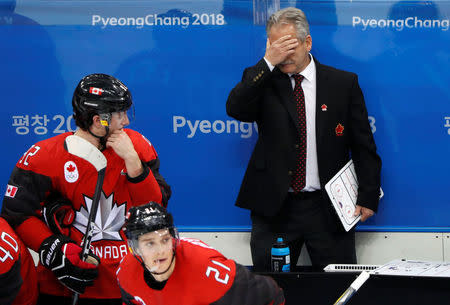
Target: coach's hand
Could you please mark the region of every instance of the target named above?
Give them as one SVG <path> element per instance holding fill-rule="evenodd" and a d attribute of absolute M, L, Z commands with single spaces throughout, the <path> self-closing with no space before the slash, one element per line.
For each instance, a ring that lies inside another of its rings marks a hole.
<path fill-rule="evenodd" d="M 298 41 L 296 37 L 292 37 L 291 35 L 285 35 L 275 41 L 271 42 L 268 37 L 266 44 L 266 48 L 265 57 L 273 66 L 275 66 L 283 62 L 289 56 L 294 53 L 295 53 L 295 49 L 298 45 Z"/>
<path fill-rule="evenodd" d="M 358 205 L 356 205 L 354 216 L 356 217 L 360 215 L 361 215 L 361 222 L 363 222 L 374 215 L 374 211 L 368 208 Z"/>
<path fill-rule="evenodd" d="M 53 271 L 54 274 L 63 285 L 75 292 L 80 294 L 84 293 L 86 287 L 93 285 L 93 281 L 98 277 L 98 265 L 100 260 L 97 256 L 90 252 L 86 261 L 81 260 L 81 256 L 82 248 L 76 244 L 69 238 L 63 235 L 52 235 L 43 241 L 39 249 L 40 260 L 43 266 Z"/>

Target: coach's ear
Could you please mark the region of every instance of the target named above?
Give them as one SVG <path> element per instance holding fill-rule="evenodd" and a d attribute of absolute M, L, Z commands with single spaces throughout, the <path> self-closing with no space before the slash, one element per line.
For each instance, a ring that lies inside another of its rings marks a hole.
<path fill-rule="evenodd" d="M 53 233 L 57 234 L 61 234 L 69 236 L 70 232 L 70 228 L 74 220 L 76 215 L 70 200 L 64 197 L 58 193 L 53 193 L 48 196 L 44 202 L 44 205 L 42 209 L 42 214 L 46 223 Z"/>

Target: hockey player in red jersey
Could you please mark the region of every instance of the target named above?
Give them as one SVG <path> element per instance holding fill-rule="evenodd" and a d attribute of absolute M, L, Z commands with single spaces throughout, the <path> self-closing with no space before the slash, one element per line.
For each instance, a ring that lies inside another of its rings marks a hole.
<path fill-rule="evenodd" d="M 0 304 L 5 305 L 32 305 L 36 304 L 38 295 L 37 276 L 35 265 L 32 257 L 28 249 L 16 235 L 12 229 L 4 219 L 0 217 Z"/>
<path fill-rule="evenodd" d="M 117 279 L 121 290 L 123 302 L 128 305 L 208 305 L 279 305 L 284 304 L 284 296 L 282 291 L 272 278 L 251 273 L 247 268 L 225 257 L 220 253 L 200 240 L 184 238 L 179 238 L 170 213 L 156 203 L 151 202 L 146 205 L 131 208 L 127 216 L 127 220 L 124 228 L 131 251 L 121 263 L 117 273 Z"/>
<path fill-rule="evenodd" d="M 121 304 L 121 294 L 115 278 L 115 272 L 121 260 L 127 253 L 126 237 L 120 230 L 125 220 L 125 215 L 130 207 L 144 204 L 151 200 L 166 206 L 171 193 L 169 187 L 159 172 L 159 159 L 154 147 L 143 135 L 125 127 L 129 124 L 133 110 L 131 93 L 123 83 L 114 77 L 103 74 L 92 74 L 82 78 L 74 92 L 72 102 L 74 117 L 78 129 L 74 133 L 68 132 L 34 144 L 17 163 L 11 175 L 3 202 L 2 214 L 27 246 L 39 253 L 40 261 L 38 272 L 40 295 L 38 304 L 70 304 L 73 291 L 80 294 L 79 305 L 90 304 Z M 71 134 L 84 138 L 100 150 L 107 160 L 106 171 L 95 221 L 89 259 L 85 262 L 80 259 L 81 245 L 92 203 L 98 172 L 88 161 L 68 153 L 64 140 Z"/>

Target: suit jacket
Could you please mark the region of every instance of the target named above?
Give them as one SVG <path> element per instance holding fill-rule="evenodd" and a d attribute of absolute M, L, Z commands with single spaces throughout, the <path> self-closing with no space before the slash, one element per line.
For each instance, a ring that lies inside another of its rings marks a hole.
<path fill-rule="evenodd" d="M 238 120 L 248 122 L 256 121 L 258 125 L 258 137 L 237 197 L 236 205 L 251 210 L 257 214 L 265 216 L 274 216 L 281 208 L 290 187 L 295 164 L 299 124 L 294 102 L 292 86 L 288 75 L 280 71 L 277 67 L 271 72 L 263 58 L 262 58 L 255 66 L 245 69 L 242 79 L 230 93 L 226 104 L 228 115 Z M 376 151 L 376 147 L 368 120 L 368 116 L 362 92 L 356 74 L 323 65 L 314 59 L 316 66 L 316 133 L 318 166 L 321 189 L 352 157 L 359 183 L 357 204 L 364 206 L 376 211 L 378 206 L 380 182 L 381 160 Z M 326 105 L 327 110 L 322 112 L 321 105 Z"/>

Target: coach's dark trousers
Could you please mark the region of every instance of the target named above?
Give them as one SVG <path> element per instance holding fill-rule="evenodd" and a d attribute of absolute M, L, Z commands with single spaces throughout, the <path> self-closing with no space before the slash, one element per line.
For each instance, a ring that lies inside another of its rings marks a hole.
<path fill-rule="evenodd" d="M 291 272 L 296 265 L 303 244 L 305 244 L 312 262 L 313 269 L 319 271 L 329 264 L 356 264 L 355 239 L 354 230 L 347 232 L 337 223 L 335 216 L 330 213 L 330 203 L 323 195 L 321 191 L 296 193 L 289 193 L 281 210 L 275 217 L 265 217 L 252 212 L 251 216 L 252 222 L 251 242 L 250 242 L 254 271 L 259 272 L 271 272 L 271 248 L 277 237 L 282 237 L 290 246 Z"/>

